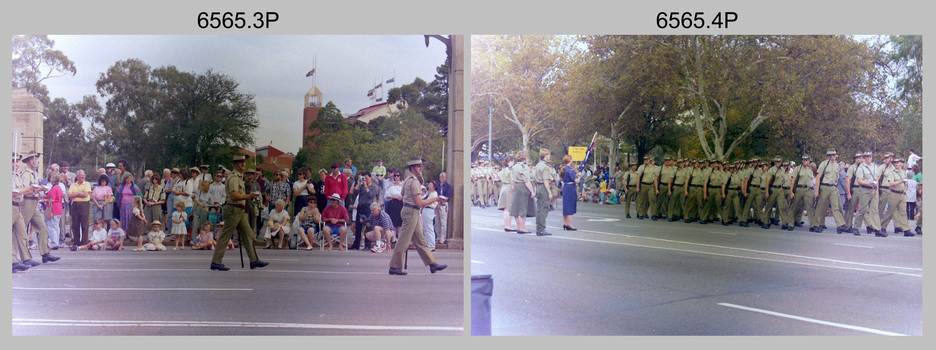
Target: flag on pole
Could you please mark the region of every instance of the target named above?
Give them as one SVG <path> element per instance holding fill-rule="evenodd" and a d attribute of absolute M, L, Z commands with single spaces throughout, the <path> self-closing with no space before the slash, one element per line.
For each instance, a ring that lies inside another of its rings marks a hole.
<path fill-rule="evenodd" d="M 584 160 L 580 163 L 579 172 L 583 171 L 585 166 L 589 160 L 592 152 L 595 146 L 596 141 L 597 137 L 597 133 L 596 131 L 591 142 L 586 152 L 586 154 Z"/>
<path fill-rule="evenodd" d="M 375 89 L 380 88 L 382 87 L 382 83 L 378 84 L 376 87 L 375 85 Z"/>
<path fill-rule="evenodd" d="M 385 82 L 388 84 L 390 84 L 394 82 L 394 78 L 390 78 L 392 79 L 389 79 Z"/>
<path fill-rule="evenodd" d="M 374 89 L 370 89 L 367 94 L 367 96 L 373 96 L 374 94 L 375 89 L 374 91 Z"/>
<path fill-rule="evenodd" d="M 310 77 L 315 74 L 315 68 L 314 68 L 306 74 L 306 77 Z"/>
<path fill-rule="evenodd" d="M 377 97 L 376 102 L 382 102 L 383 98 L 381 97 L 382 98 L 378 98 Z"/>

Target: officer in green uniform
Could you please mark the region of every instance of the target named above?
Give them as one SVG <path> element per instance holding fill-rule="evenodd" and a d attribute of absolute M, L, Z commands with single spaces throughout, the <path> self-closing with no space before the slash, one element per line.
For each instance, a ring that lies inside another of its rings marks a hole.
<path fill-rule="evenodd" d="M 837 233 L 845 232 L 847 228 L 842 213 L 839 193 L 838 192 L 838 178 L 839 172 L 836 160 L 837 154 L 834 149 L 827 150 L 827 159 L 818 165 L 818 172 L 816 176 L 819 177 L 814 194 L 818 198 L 816 208 L 814 208 L 814 216 L 821 227 L 825 220 L 826 212 L 831 210 L 837 227 Z"/>
<path fill-rule="evenodd" d="M 658 167 L 659 171 L 659 178 L 657 188 L 657 192 L 653 211 L 655 214 L 656 218 L 667 218 L 669 214 L 668 213 L 669 202 L 671 197 L 672 187 L 677 168 L 674 164 L 674 160 L 669 156 L 664 156 L 664 163 L 662 167 Z"/>
<path fill-rule="evenodd" d="M 686 159 L 677 159 L 677 167 L 674 174 L 673 179 L 668 189 L 669 199 L 669 204 L 667 210 L 668 221 L 673 222 L 681 218 L 684 210 L 686 195 L 685 189 L 688 176 L 692 169 L 691 167 L 686 167 Z"/>
<path fill-rule="evenodd" d="M 442 201 L 441 197 L 434 197 L 430 199 L 423 199 L 421 195 L 422 161 L 420 157 L 411 157 L 407 163 L 408 177 L 404 180 L 402 189 L 403 205 L 401 216 L 403 221 L 397 243 L 394 247 L 389 265 L 389 275 L 407 275 L 407 271 L 403 270 L 404 260 L 404 254 L 412 241 L 418 254 L 425 265 L 429 266 L 431 274 L 447 268 L 446 264 L 438 264 L 428 245 L 419 222 L 419 209 L 434 202 Z"/>
<path fill-rule="evenodd" d="M 234 171 L 225 183 L 226 202 L 222 211 L 225 223 L 216 245 L 219 249 L 215 249 L 210 266 L 210 270 L 226 271 L 231 269 L 222 264 L 226 246 L 237 230 L 239 243 L 247 253 L 250 263 L 250 269 L 266 267 L 268 263 L 259 260 L 254 246 L 255 236 L 248 221 L 247 208 L 247 201 L 251 201 L 259 197 L 259 193 L 255 192 L 247 193 L 243 172 L 246 166 L 245 156 L 236 154 L 233 158 L 233 165 Z"/>
<path fill-rule="evenodd" d="M 631 218 L 630 211 L 632 203 L 636 201 L 637 197 L 637 185 L 638 181 L 637 168 L 637 163 L 631 163 L 628 170 L 623 177 L 626 184 L 626 188 L 624 196 L 622 197 L 625 205 L 625 218 Z"/>
<path fill-rule="evenodd" d="M 759 158 L 755 157 L 748 162 L 749 165 L 742 174 L 742 182 L 741 193 L 744 199 L 741 209 L 741 213 L 739 217 L 739 226 L 744 227 L 749 227 L 749 223 L 753 220 L 751 217 L 753 212 L 754 219 L 760 220 L 760 216 L 762 209 L 764 198 L 761 181 L 763 177 L 763 171 L 759 163 Z"/>
<path fill-rule="evenodd" d="M 772 215 L 777 215 L 780 213 L 773 214 L 773 210 L 777 207 L 777 201 L 778 197 L 781 193 L 782 187 L 781 182 L 777 181 L 782 175 L 782 158 L 778 156 L 773 159 L 773 167 L 769 168 L 764 174 L 764 178 L 763 182 L 765 189 L 765 205 L 761 217 L 763 224 L 760 226 L 765 229 L 769 229 L 771 224 L 775 224 L 779 222 L 772 219 Z"/>
<path fill-rule="evenodd" d="M 859 186 L 856 190 L 857 198 L 857 210 L 854 217 L 855 223 L 852 227 L 860 227 L 860 222 L 863 220 L 868 223 L 868 233 L 873 233 L 878 237 L 886 237 L 887 233 L 881 231 L 880 221 L 880 217 L 873 213 L 872 208 L 876 208 L 877 204 L 872 202 L 878 189 L 878 184 L 875 180 L 874 173 L 870 166 L 873 155 L 870 151 L 863 153 L 864 162 L 859 165 L 855 173 L 855 183 Z"/>
<path fill-rule="evenodd" d="M 552 235 L 546 231 L 546 220 L 550 207 L 550 202 L 553 196 L 553 192 L 549 185 L 551 178 L 549 171 L 549 167 L 546 163 L 550 161 L 550 150 L 542 147 L 539 152 L 540 161 L 533 168 L 533 180 L 536 198 L 536 236 L 547 236 Z"/>
<path fill-rule="evenodd" d="M 863 161 L 863 157 L 860 151 L 853 156 L 853 163 L 848 168 L 846 172 L 846 201 L 843 208 L 843 215 L 846 225 L 849 225 L 847 232 L 860 235 L 856 227 L 852 226 L 856 207 L 857 205 L 857 197 L 855 193 L 856 189 L 855 178 L 855 173 L 858 167 Z"/>
<path fill-rule="evenodd" d="M 798 221 L 797 217 L 801 217 L 802 213 L 805 209 L 810 226 L 809 232 L 818 232 L 819 223 L 814 216 L 814 211 L 812 207 L 814 188 L 813 184 L 814 180 L 814 176 L 811 166 L 811 157 L 808 155 L 802 155 L 802 162 L 799 166 L 795 167 L 791 175 L 792 180 L 790 192 L 792 200 L 790 213 L 793 218 L 794 224 Z"/>
<path fill-rule="evenodd" d="M 56 262 L 61 258 L 51 255 L 49 245 L 49 238 L 44 216 L 38 209 L 40 196 L 40 191 L 46 190 L 40 186 L 41 177 L 37 173 L 39 162 L 40 153 L 31 153 L 23 155 L 22 162 L 27 165 L 19 175 L 20 183 L 24 186 L 29 186 L 32 190 L 27 190 L 20 194 L 22 197 L 19 207 L 24 223 L 31 225 L 36 232 L 38 237 L 38 246 L 42 259 L 43 263 Z M 31 257 L 24 259 L 24 263 L 33 266 L 39 265 L 39 263 L 32 261 Z"/>

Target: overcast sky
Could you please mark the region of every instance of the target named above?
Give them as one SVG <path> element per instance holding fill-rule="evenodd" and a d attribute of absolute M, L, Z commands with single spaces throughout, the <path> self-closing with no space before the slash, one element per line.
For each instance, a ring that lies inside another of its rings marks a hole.
<path fill-rule="evenodd" d="M 302 112 L 305 94 L 313 85 L 313 78 L 305 77 L 317 60 L 315 85 L 323 92 L 325 102 L 332 100 L 344 114 L 351 114 L 372 104 L 365 94 L 377 84 L 395 77 L 396 86 L 411 83 L 417 76 L 430 83 L 434 78 L 435 68 L 443 63 L 446 57 L 444 44 L 433 39 L 427 49 L 423 36 L 210 36 L 195 35 L 175 36 L 52 36 L 55 49 L 60 50 L 76 64 L 77 75 L 45 80 L 51 99 L 62 97 L 70 103 L 79 102 L 84 95 L 97 95 L 95 85 L 101 74 L 118 61 L 137 57 L 153 68 L 172 65 L 185 72 L 203 73 L 209 69 L 229 76 L 240 83 L 240 91 L 255 95 L 260 126 L 254 136 L 257 147 L 270 144 L 285 152 L 297 152 L 301 144 Z"/>

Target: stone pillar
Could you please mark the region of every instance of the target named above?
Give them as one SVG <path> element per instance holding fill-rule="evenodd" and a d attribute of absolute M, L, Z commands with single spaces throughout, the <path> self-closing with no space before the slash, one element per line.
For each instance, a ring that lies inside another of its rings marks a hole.
<path fill-rule="evenodd" d="M 465 179 L 464 173 L 466 160 L 464 156 L 464 141 L 468 131 L 464 125 L 464 55 L 466 43 L 464 35 L 450 35 L 449 47 L 451 54 L 448 100 L 448 128 L 447 145 L 451 145 L 447 157 L 447 172 L 449 176 L 449 181 L 453 187 L 453 195 L 454 199 L 450 204 L 448 223 L 447 242 L 450 249 L 464 249 L 464 242 L 465 222 L 464 218 L 466 198 L 464 189 Z"/>
<path fill-rule="evenodd" d="M 13 151 L 20 154 L 43 151 L 43 111 L 44 107 L 41 101 L 35 97 L 24 88 L 13 88 L 12 95 L 12 126 L 11 135 L 14 143 L 13 147 Z M 39 174 L 44 174 L 43 160 L 48 156 L 43 153 L 38 171 Z"/>

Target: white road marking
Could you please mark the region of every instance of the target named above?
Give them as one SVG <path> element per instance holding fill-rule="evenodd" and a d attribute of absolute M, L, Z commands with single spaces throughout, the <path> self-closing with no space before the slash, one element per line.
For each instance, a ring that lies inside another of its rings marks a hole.
<path fill-rule="evenodd" d="M 408 331 L 464 331 L 464 327 L 416 326 L 398 326 L 364 325 L 318 324 L 292 323 L 252 322 L 225 322 L 203 321 L 132 321 L 88 320 L 62 320 L 40 319 L 14 319 L 11 324 L 18 326 L 54 326 L 77 327 L 216 327 L 227 328 L 231 327 L 280 328 L 311 329 L 358 330 L 385 330 Z"/>
<path fill-rule="evenodd" d="M 823 261 L 835 263 L 840 263 L 871 267 L 877 267 L 916 271 L 922 272 L 923 268 L 915 268 L 895 266 L 872 264 L 863 263 L 825 258 L 805 256 L 785 253 L 774 252 L 732 247 L 690 242 L 659 238 L 638 236 L 626 235 L 618 233 L 612 233 L 579 229 L 579 232 L 585 232 L 627 238 L 651 240 L 665 242 L 682 244 L 739 251 L 782 256 Z M 590 241 L 604 243 L 614 243 L 611 242 L 587 240 L 581 239 L 584 241 Z M 574 239 L 576 238 L 562 237 L 560 238 Z"/>
<path fill-rule="evenodd" d="M 722 232 L 709 231 L 709 233 L 718 234 L 729 235 L 733 235 L 731 236 L 738 235 L 734 233 Z"/>
<path fill-rule="evenodd" d="M 277 270 L 265 268 L 261 272 L 268 273 L 295 273 L 318 274 L 338 274 L 361 275 L 387 275 L 386 271 L 319 271 L 297 270 Z M 95 272 L 139 272 L 143 270 L 139 269 L 102 269 L 86 268 L 64 269 L 44 268 L 26 272 L 31 273 L 47 272 L 51 271 L 62 272 L 74 272 L 78 271 Z M 184 271 L 213 273 L 222 274 L 242 272 L 246 272 L 257 273 L 247 268 L 241 269 L 232 267 L 231 271 L 221 272 L 211 271 L 207 269 L 145 269 L 145 271 L 150 272 Z M 440 276 L 464 276 L 460 273 L 450 273 L 438 272 L 431 275 Z M 410 272 L 409 275 L 429 275 L 432 273 L 416 273 Z"/>
<path fill-rule="evenodd" d="M 836 243 L 833 245 L 842 246 L 850 247 L 865 248 L 869 248 L 873 249 L 875 247 L 871 246 L 856 245 L 850 244 L 846 244 Z"/>
<path fill-rule="evenodd" d="M 637 244 L 618 242 L 613 242 L 594 240 L 576 238 L 557 236 L 550 236 L 556 238 L 587 242 L 598 243 L 622 245 L 647 248 L 674 251 L 734 258 L 738 258 L 763 261 L 793 264 L 799 265 L 839 269 L 880 273 L 888 273 L 913 277 L 918 277 L 923 278 L 922 274 L 915 274 L 871 269 L 852 267 L 833 266 L 775 259 L 760 258 L 737 255 L 718 253 L 700 251 L 696 250 L 661 247 Z M 812 259 L 836 261 L 842 263 L 862 265 L 871 265 L 852 262 L 829 259 L 817 258 L 810 258 Z M 786 256 L 789 254 L 765 252 L 763 254 L 774 254 Z M 889 267 L 896 269 L 911 269 L 900 267 Z M 729 247 L 723 247 L 726 249 L 734 249 Z M 736 249 L 738 250 L 749 251 L 745 249 Z M 801 257 L 803 258 L 810 259 L 809 257 Z M 675 242 L 679 244 L 685 242 Z M 882 268 L 888 266 L 878 266 Z"/>
<path fill-rule="evenodd" d="M 613 226 L 620 227 L 636 228 L 639 226 L 629 225 L 615 225 Z"/>
<path fill-rule="evenodd" d="M 738 309 L 755 312 L 781 317 L 802 321 L 848 329 L 881 335 L 898 336 L 904 336 L 905 334 L 896 333 L 869 328 L 838 323 L 793 315 L 776 312 L 726 303 L 718 303 L 717 305 Z"/>
<path fill-rule="evenodd" d="M 604 218 L 600 219 L 589 219 L 585 221 L 596 222 L 613 222 L 620 221 L 620 219 L 607 218 Z"/>
<path fill-rule="evenodd" d="M 471 263 L 484 264 L 483 262 L 475 260 L 470 260 Z"/>
<path fill-rule="evenodd" d="M 48 290 L 63 291 L 252 291 L 255 289 L 243 288 L 85 288 L 71 287 L 67 288 L 61 287 L 50 287 L 46 288 L 38 287 L 13 287 L 12 290 L 43 290 L 50 291 Z"/>

